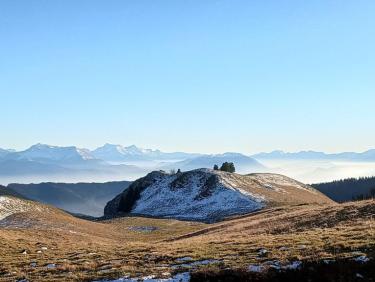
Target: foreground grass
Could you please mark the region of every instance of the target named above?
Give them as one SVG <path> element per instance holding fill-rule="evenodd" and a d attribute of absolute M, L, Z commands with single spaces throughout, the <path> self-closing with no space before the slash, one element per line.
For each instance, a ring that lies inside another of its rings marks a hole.
<path fill-rule="evenodd" d="M 302 261 L 306 263 L 318 263 L 324 260 L 350 262 L 352 258 L 362 255 L 372 257 L 375 243 L 375 231 L 374 226 L 375 202 L 371 200 L 340 205 L 318 206 L 293 206 L 273 208 L 256 214 L 235 218 L 219 223 L 209 225 L 200 223 L 135 217 L 130 217 L 108 221 L 92 222 L 75 218 L 59 211 L 34 215 L 19 214 L 11 216 L 6 227 L 0 227 L 0 281 L 16 281 L 24 278 L 30 281 L 89 281 L 102 278 L 117 278 L 129 275 L 135 277 L 153 274 L 162 277 L 167 277 L 177 271 L 185 271 L 185 267 L 176 267 L 178 257 L 190 257 L 194 261 L 209 259 L 217 259 L 212 265 L 198 267 L 197 272 L 191 279 L 206 277 L 207 281 L 225 274 L 228 268 L 237 273 L 248 273 L 248 265 L 259 265 L 276 260 L 283 264 L 287 264 L 293 261 Z"/>

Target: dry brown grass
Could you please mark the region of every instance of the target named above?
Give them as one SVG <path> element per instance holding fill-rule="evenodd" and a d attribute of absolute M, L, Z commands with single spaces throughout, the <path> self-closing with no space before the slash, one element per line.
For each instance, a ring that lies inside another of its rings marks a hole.
<path fill-rule="evenodd" d="M 303 205 L 272 208 L 255 214 L 235 218 L 219 223 L 209 225 L 200 223 L 171 220 L 130 217 L 100 222 L 94 222 L 78 219 L 54 209 L 43 213 L 16 214 L 7 219 L 9 226 L 5 228 L 0 228 L 0 281 L 11 281 L 27 277 L 30 281 L 79 281 L 103 278 L 118 278 L 126 275 L 139 276 L 147 274 L 157 274 L 161 276 L 163 272 L 173 272 L 172 265 L 178 257 L 191 256 L 194 260 L 207 259 L 218 259 L 222 260 L 217 267 L 245 268 L 252 263 L 275 259 L 282 261 L 298 259 L 312 261 L 324 258 L 339 258 L 353 256 L 354 251 L 369 253 L 373 251 L 375 242 L 374 216 L 375 212 L 375 201 L 366 201 L 339 205 L 315 206 Z M 156 227 L 152 232 L 137 231 L 137 227 Z M 258 255 L 258 248 L 266 248 L 269 252 L 263 256 Z M 47 264 L 56 264 L 56 268 L 48 268 Z M 28 227 L 22 227 L 26 221 Z M 22 254 L 24 249 L 28 254 Z"/>

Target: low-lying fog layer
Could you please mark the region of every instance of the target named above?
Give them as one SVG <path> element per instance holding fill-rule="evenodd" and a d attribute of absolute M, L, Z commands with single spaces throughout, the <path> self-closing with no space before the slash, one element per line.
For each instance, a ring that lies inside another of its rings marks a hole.
<path fill-rule="evenodd" d="M 353 177 L 375 176 L 375 162 L 348 162 L 338 161 L 316 160 L 259 160 L 266 167 L 257 169 L 240 166 L 236 165 L 237 173 L 244 174 L 259 172 L 269 172 L 282 174 L 307 184 L 317 183 Z M 5 185 L 12 183 L 24 183 L 57 182 L 75 183 L 80 182 L 102 182 L 127 180 L 132 181 L 141 177 L 154 170 L 166 169 L 165 163 L 161 162 L 147 162 L 134 162 L 131 164 L 140 169 L 135 172 L 124 171 L 123 173 L 118 171 L 115 173 L 98 172 L 92 173 L 88 171 L 84 173 L 48 174 L 32 174 L 0 175 L 0 184 Z M 173 167 L 172 162 L 168 162 L 169 164 L 168 168 Z M 176 166 L 175 171 L 180 167 Z"/>
<path fill-rule="evenodd" d="M 344 162 L 336 161 L 314 160 L 295 161 L 287 160 L 289 161 L 281 160 L 262 160 L 262 163 L 267 166 L 270 172 L 282 174 L 307 184 L 324 182 L 353 177 L 375 176 L 375 162 Z"/>
<path fill-rule="evenodd" d="M 154 169 L 146 169 L 141 172 L 133 173 L 128 172 L 120 173 L 100 173 L 96 172 L 82 173 L 71 174 L 73 173 L 57 174 L 36 174 L 14 175 L 0 175 L 0 185 L 7 185 L 11 183 L 27 184 L 32 183 L 50 182 L 65 183 L 73 183 L 86 182 L 91 183 L 93 182 L 98 183 L 102 183 L 112 181 L 121 181 L 126 180 L 133 181 L 145 175 Z"/>

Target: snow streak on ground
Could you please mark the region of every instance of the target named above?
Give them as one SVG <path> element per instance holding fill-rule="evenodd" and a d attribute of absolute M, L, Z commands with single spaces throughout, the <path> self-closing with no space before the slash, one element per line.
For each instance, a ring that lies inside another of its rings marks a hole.
<path fill-rule="evenodd" d="M 41 209 L 40 208 L 35 206 L 31 203 L 23 200 L 12 197 L 4 196 L 0 196 L 0 221 L 4 219 L 13 214 L 18 213 L 27 212 L 32 210 L 37 211 L 41 211 Z"/>
<path fill-rule="evenodd" d="M 143 277 L 139 278 L 122 278 L 115 280 L 110 281 L 104 280 L 102 280 L 102 282 L 149 282 L 189 282 L 190 280 L 190 274 L 187 272 L 183 273 L 181 273 L 174 276 L 175 277 L 167 278 L 154 278 L 154 276 Z M 100 282 L 100 281 L 96 281 L 96 282 Z"/>
<path fill-rule="evenodd" d="M 316 194 L 315 190 L 309 188 L 309 186 L 282 175 L 273 174 L 269 174 L 265 173 L 266 174 L 256 174 L 250 175 L 253 177 L 263 185 L 278 192 L 286 192 L 282 189 L 275 186 L 277 185 L 282 185 L 289 186 L 291 185 L 296 188 L 299 189 L 305 190 L 310 192 Z"/>

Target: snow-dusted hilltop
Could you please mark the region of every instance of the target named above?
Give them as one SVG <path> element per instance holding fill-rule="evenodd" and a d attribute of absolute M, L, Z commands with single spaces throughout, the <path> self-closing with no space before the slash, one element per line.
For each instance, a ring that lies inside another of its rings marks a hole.
<path fill-rule="evenodd" d="M 167 218 L 172 218 L 210 222 L 219 220 L 232 215 L 249 213 L 270 206 L 289 204 L 316 203 L 333 203 L 328 198 L 309 186 L 303 184 L 284 176 L 273 174 L 252 174 L 246 176 L 207 169 L 199 169 L 171 175 L 160 171 L 155 171 L 136 181 L 123 192 L 107 204 L 104 212 L 107 217 L 121 216 L 123 214 L 128 213 Z"/>

